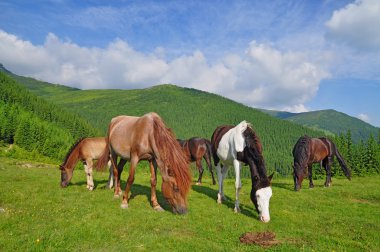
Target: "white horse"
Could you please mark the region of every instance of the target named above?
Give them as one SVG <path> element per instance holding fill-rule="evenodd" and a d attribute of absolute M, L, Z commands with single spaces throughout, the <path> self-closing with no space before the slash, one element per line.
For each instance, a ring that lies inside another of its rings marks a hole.
<path fill-rule="evenodd" d="M 242 165 L 243 164 L 249 165 L 251 173 L 252 186 L 251 195 L 251 199 L 254 204 L 259 215 L 259 219 L 264 222 L 270 222 L 269 206 L 269 202 L 272 195 L 272 190 L 270 184 L 273 174 L 267 178 L 264 160 L 262 154 L 262 146 L 258 137 L 246 121 L 243 121 L 234 127 L 229 125 L 217 127 L 212 136 L 212 142 L 214 162 L 217 172 L 219 189 L 217 202 L 222 204 L 222 200 L 225 199 L 223 189 L 223 181 L 226 177 L 229 166 L 233 165 L 235 170 L 235 191 L 236 197 L 234 212 L 240 212 L 239 201 L 239 193 L 242 186 L 240 174 Z"/>

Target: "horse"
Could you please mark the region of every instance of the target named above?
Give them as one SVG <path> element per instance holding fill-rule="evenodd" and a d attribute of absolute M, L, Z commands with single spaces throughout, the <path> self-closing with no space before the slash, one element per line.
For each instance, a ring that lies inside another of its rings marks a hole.
<path fill-rule="evenodd" d="M 212 150 L 211 152 L 211 142 L 205 138 L 193 137 L 187 140 L 176 139 L 177 140 L 185 153 L 186 157 L 189 162 L 196 162 L 197 169 L 199 170 L 199 175 L 198 180 L 196 184 L 199 185 L 202 183 L 202 176 L 204 170 L 202 166 L 202 158 L 205 160 L 212 176 L 212 182 L 214 186 L 216 184 L 212 168 L 211 161 Z"/>
<path fill-rule="evenodd" d="M 250 197 L 262 222 L 270 222 L 269 204 L 272 193 L 271 182 L 274 172 L 268 178 L 266 171 L 265 163 L 262 153 L 262 146 L 259 138 L 250 125 L 246 121 L 242 121 L 237 126 L 225 125 L 217 127 L 214 132 L 211 139 L 214 164 L 217 171 L 219 191 L 217 201 L 220 205 L 224 198 L 223 185 L 223 181 L 226 177 L 229 166 L 233 165 L 235 169 L 235 188 L 236 198 L 234 212 L 240 212 L 239 201 L 239 193 L 242 186 L 241 184 L 240 171 L 243 164 L 248 165 L 250 169 L 252 186 L 251 190 Z"/>
<path fill-rule="evenodd" d="M 305 176 L 309 176 L 309 188 L 313 188 L 314 186 L 312 179 L 312 167 L 313 163 L 318 163 L 322 164 L 326 171 L 326 176 L 325 187 L 330 187 L 332 182 L 331 177 L 331 164 L 333 160 L 334 156 L 336 156 L 341 167 L 346 177 L 351 181 L 351 172 L 347 166 L 345 161 L 334 143 L 326 137 L 314 138 L 305 135 L 299 138 L 292 151 L 294 159 L 293 166 L 294 190 L 298 192 L 301 188 L 302 182 Z"/>
<path fill-rule="evenodd" d="M 61 171 L 61 187 L 67 187 L 73 175 L 74 168 L 79 160 L 83 162 L 84 168 L 87 178 L 87 187 L 91 192 L 94 188 L 93 175 L 92 177 L 93 160 L 97 160 L 101 155 L 106 145 L 106 141 L 104 137 L 95 137 L 93 138 L 82 138 L 77 141 L 70 149 L 65 158 L 63 163 L 58 167 Z M 113 171 L 111 167 L 109 162 L 110 172 L 107 188 L 112 188 L 113 184 Z"/>
<path fill-rule="evenodd" d="M 163 195 L 170 205 L 174 213 L 183 214 L 187 212 L 187 198 L 191 183 L 191 177 L 188 163 L 179 144 L 171 130 L 167 128 L 164 122 L 158 114 L 151 112 L 140 117 L 130 116 L 118 116 L 113 118 L 109 125 L 106 140 L 106 147 L 96 165 L 98 170 L 105 166 L 107 162 L 107 158 L 111 155 L 111 160 L 113 167 L 115 182 L 115 190 L 114 194 L 117 198 L 120 188 L 120 175 L 116 165 L 116 161 L 118 156 L 125 160 L 130 161 L 130 170 L 122 200 L 121 208 L 128 208 L 128 194 L 134 181 L 135 169 L 140 160 L 148 160 L 150 165 L 151 179 L 151 203 L 154 210 L 163 211 L 157 200 L 156 193 L 156 187 L 157 179 L 156 174 L 158 165 L 160 170 L 162 179 L 162 191 Z"/>

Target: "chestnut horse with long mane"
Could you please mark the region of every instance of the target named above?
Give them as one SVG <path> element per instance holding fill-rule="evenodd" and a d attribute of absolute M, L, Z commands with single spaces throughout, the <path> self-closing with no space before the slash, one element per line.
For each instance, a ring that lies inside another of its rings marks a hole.
<path fill-rule="evenodd" d="M 103 152 L 106 145 L 106 139 L 103 137 L 96 137 L 92 138 L 83 138 L 77 141 L 70 149 L 65 158 L 64 162 L 60 165 L 61 175 L 61 187 L 67 187 L 73 175 L 73 171 L 78 161 L 82 161 L 84 166 L 84 170 L 86 174 L 87 180 L 87 187 L 91 192 L 94 188 L 94 185 L 92 173 L 93 164 L 93 160 L 97 160 Z M 110 171 L 109 180 L 107 186 L 108 188 L 112 188 L 113 184 L 113 171 L 110 166 Z M 109 162 L 109 166 L 111 165 Z"/>
<path fill-rule="evenodd" d="M 210 171 L 212 178 L 212 182 L 214 186 L 216 184 L 212 167 L 211 161 L 212 151 L 211 142 L 204 138 L 197 137 L 193 137 L 187 140 L 177 139 L 183 150 L 189 162 L 196 162 L 196 165 L 199 172 L 199 176 L 197 181 L 197 185 L 202 184 L 202 177 L 204 170 L 202 166 L 202 157 L 205 161 Z"/>
<path fill-rule="evenodd" d="M 294 189 L 296 191 L 300 190 L 304 177 L 309 176 L 309 187 L 313 189 L 314 185 L 312 179 L 312 167 L 313 163 L 322 163 L 326 171 L 326 178 L 325 185 L 326 187 L 331 186 L 332 181 L 331 178 L 331 164 L 335 155 L 346 177 L 350 180 L 351 178 L 351 173 L 345 162 L 343 158 L 339 152 L 336 146 L 332 141 L 325 137 L 317 138 L 312 138 L 306 135 L 299 138 L 292 151 L 294 159 L 293 167 Z"/>
<path fill-rule="evenodd" d="M 128 208 L 128 195 L 134 180 L 135 171 L 137 164 L 140 160 L 148 160 L 150 164 L 151 178 L 151 202 L 154 209 L 159 211 L 163 210 L 157 201 L 156 192 L 156 176 L 157 166 L 159 167 L 162 178 L 162 192 L 165 198 L 171 206 L 174 213 L 182 214 L 187 212 L 187 198 L 191 183 L 191 177 L 189 167 L 186 159 L 180 146 L 171 130 L 166 127 L 162 119 L 155 113 L 148 113 L 141 117 L 129 116 L 119 116 L 112 119 L 108 129 L 108 133 L 106 139 L 107 145 L 103 153 L 96 166 L 99 169 L 106 165 L 108 156 L 111 155 L 111 159 L 114 170 L 115 184 L 115 196 L 119 196 L 120 184 L 120 176 L 116 164 L 117 156 L 130 161 L 130 171 L 122 201 L 121 208 Z"/>

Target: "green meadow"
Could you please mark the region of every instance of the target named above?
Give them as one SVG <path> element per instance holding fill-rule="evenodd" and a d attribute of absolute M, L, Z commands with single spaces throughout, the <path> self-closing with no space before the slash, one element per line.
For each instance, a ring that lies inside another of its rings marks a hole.
<path fill-rule="evenodd" d="M 265 250 L 257 245 L 240 243 L 239 238 L 243 233 L 269 231 L 274 232 L 279 243 L 266 250 L 271 251 L 380 251 L 380 203 L 379 176 L 355 177 L 350 181 L 344 178 L 333 178 L 333 187 L 323 188 L 323 179 L 315 180 L 315 189 L 308 189 L 306 180 L 300 192 L 293 192 L 293 182 L 291 178 L 273 179 L 273 195 L 270 206 L 271 221 L 265 224 L 258 221 L 256 212 L 249 198 L 250 188 L 250 181 L 244 178 L 240 198 L 242 212 L 237 214 L 233 212 L 234 198 L 234 180 L 228 178 L 225 182 L 225 192 L 228 200 L 221 205 L 216 204 L 217 186 L 211 184 L 210 174 L 206 171 L 203 185 L 198 186 L 193 183 L 189 197 L 189 213 L 182 216 L 173 214 L 160 193 L 161 178 L 159 177 L 158 193 L 159 201 L 166 211 L 157 213 L 150 207 L 150 173 L 145 163 L 140 163 L 133 189 L 128 210 L 120 209 L 120 199 L 113 199 L 113 190 L 105 189 L 108 173 L 94 172 L 96 189 L 90 193 L 86 188 L 85 173 L 80 169 L 75 170 L 73 179 L 68 188 L 63 189 L 59 187 L 60 173 L 56 165 L 21 161 L 0 156 L 0 251 L 239 251 L 260 251 Z M 126 170 L 122 176 L 124 182 L 127 176 Z"/>

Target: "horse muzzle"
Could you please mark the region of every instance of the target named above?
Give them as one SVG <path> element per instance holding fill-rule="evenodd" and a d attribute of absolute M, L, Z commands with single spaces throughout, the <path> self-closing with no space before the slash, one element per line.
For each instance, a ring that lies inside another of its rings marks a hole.
<path fill-rule="evenodd" d="M 268 216 L 261 216 L 259 217 L 260 221 L 261 221 L 265 223 L 268 223 L 270 221 L 270 217 Z"/>
<path fill-rule="evenodd" d="M 63 180 L 60 184 L 62 188 L 66 188 L 68 184 L 68 182 L 64 181 Z"/>
<path fill-rule="evenodd" d="M 173 212 L 177 214 L 182 214 L 180 215 L 185 214 L 188 212 L 188 211 L 186 207 L 173 207 Z"/>

